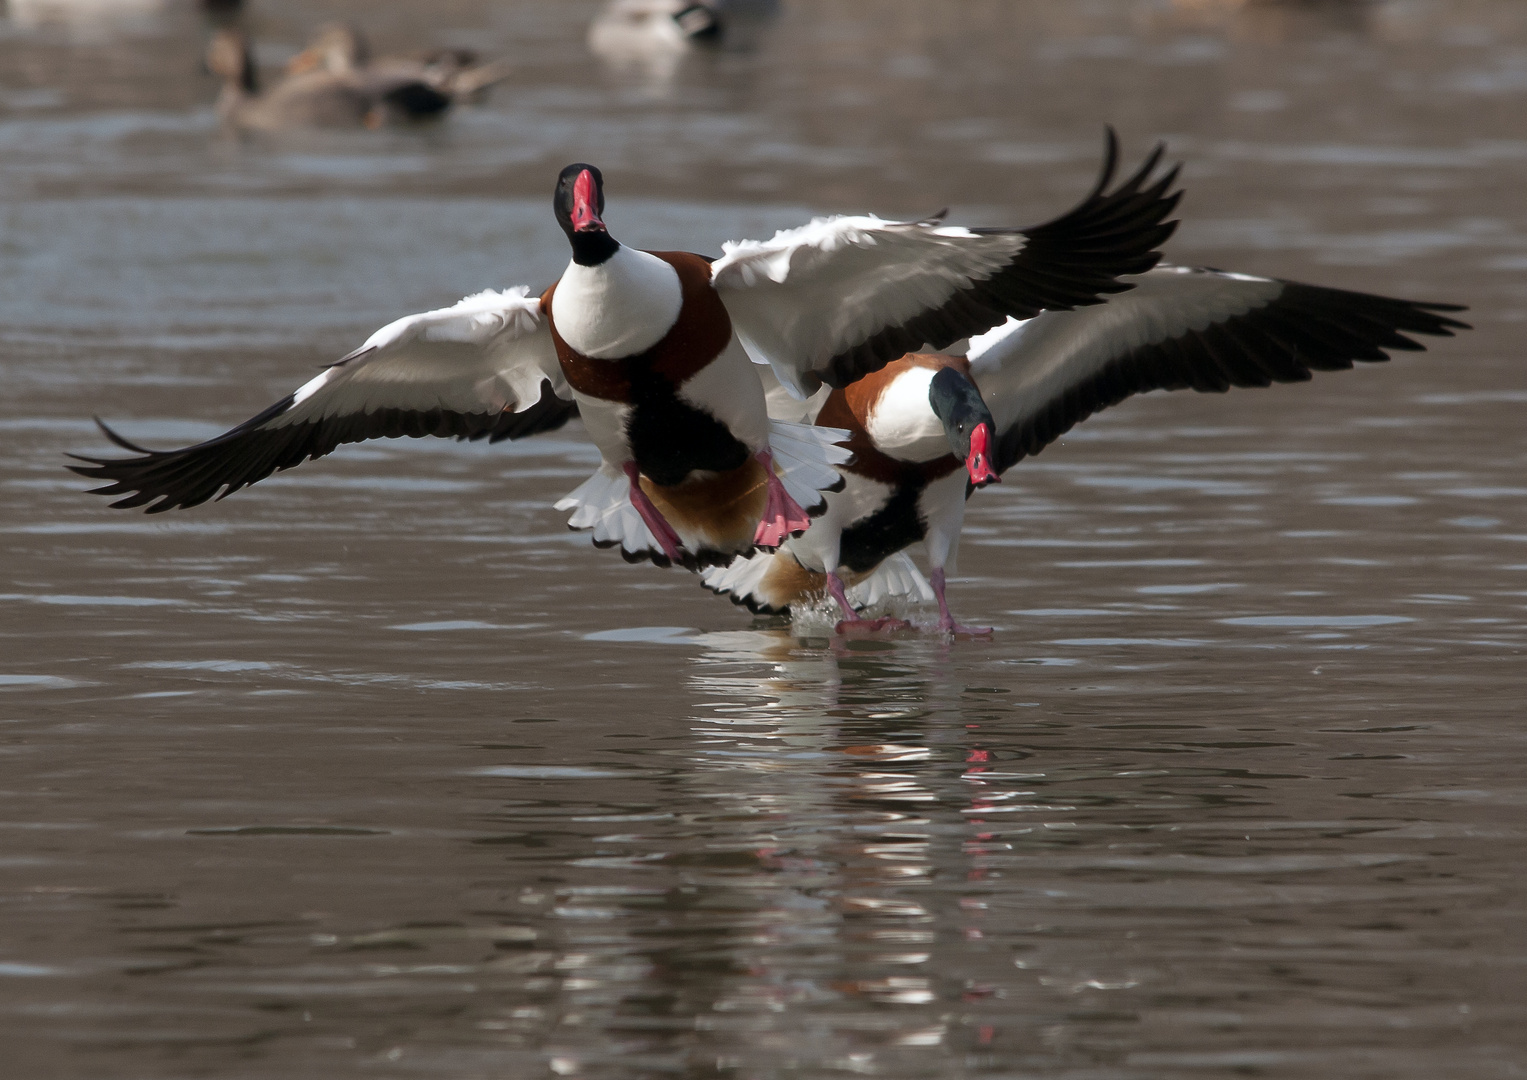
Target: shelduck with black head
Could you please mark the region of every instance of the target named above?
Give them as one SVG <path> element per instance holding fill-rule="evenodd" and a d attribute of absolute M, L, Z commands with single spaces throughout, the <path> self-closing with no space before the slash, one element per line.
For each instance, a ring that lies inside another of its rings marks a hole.
<path fill-rule="evenodd" d="M 1170 232 L 1172 173 L 1153 179 L 1160 149 L 1134 174 L 1112 190 L 1118 143 L 1110 130 L 1104 169 L 1094 189 L 1070 212 L 1037 227 L 968 229 L 939 221 L 889 222 L 869 215 L 822 218 L 764 241 L 729 242 L 717 260 L 689 252 L 635 250 L 616 240 L 605 223 L 604 176 L 582 162 L 561 171 L 553 205 L 573 256 L 559 280 L 537 298 L 524 288 L 476 294 L 450 307 L 396 320 L 274 406 L 217 438 L 176 451 L 148 451 L 106 432 L 134 458 L 85 458 L 77 473 L 109 482 L 96 493 L 121 496 L 113 505 L 158 512 L 216 499 L 349 442 L 394 435 L 515 438 L 556 427 L 577 412 L 603 457 L 597 473 L 557 505 L 600 546 L 618 546 L 627 559 L 700 567 L 781 543 L 803 531 L 844 481 L 846 430 L 769 414 L 760 372 L 770 370 L 778 384 L 804 399 L 822 386 L 844 387 L 924 342 L 937 349 L 1014 317 L 1091 304 L 1126 287 L 1118 279 L 1155 263 L 1155 248 Z"/>
<path fill-rule="evenodd" d="M 1069 311 L 1047 311 L 1030 320 L 1012 320 L 971 341 L 968 355 L 908 355 L 838 391 L 799 404 L 777 389 L 769 393 L 773 413 L 849 429 L 856 459 L 842 468 L 846 483 L 808 533 L 772 554 L 756 554 L 706 572 L 704 584 L 759 613 L 782 613 L 829 596 L 844 612 L 839 631 L 906 628 L 902 619 L 864 619 L 857 610 L 895 597 L 937 600 L 941 632 L 984 636 L 991 630 L 961 626 L 949 612 L 945 576 L 955 563 L 967 497 L 1095 412 L 1145 391 L 1187 389 L 1210 392 L 1308 380 L 1313 373 L 1388 359 L 1388 352 L 1424 349 L 1411 335 L 1448 336 L 1466 325 L 1451 316 L 1457 305 L 1412 301 L 1203 268 L 1162 266 L 1124 280 L 1132 287 L 1100 305 Z M 925 544 L 932 588 L 904 552 L 918 541 Z"/>

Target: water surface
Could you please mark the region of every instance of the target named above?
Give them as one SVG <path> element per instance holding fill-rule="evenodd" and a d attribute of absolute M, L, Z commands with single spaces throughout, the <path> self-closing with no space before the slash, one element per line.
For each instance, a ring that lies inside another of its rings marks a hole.
<path fill-rule="evenodd" d="M 12 17 L 0 29 L 0 545 L 0 1023 L 14 1075 L 39 1078 L 643 1077 L 1502 1078 L 1524 1075 L 1524 648 L 1527 644 L 1527 482 L 1520 347 L 1527 265 L 1527 13 L 1510 0 L 1403 0 L 1366 4 L 855 2 L 790 3 L 751 49 L 615 68 L 586 54 L 587 3 L 266 3 L 251 24 L 275 64 L 323 17 L 363 16 L 381 49 L 469 42 L 518 66 L 487 102 L 434 129 L 244 143 L 219 135 L 196 59 L 204 29 L 188 6 L 150 4 L 116 25 Z M 571 533 L 551 507 L 597 460 L 577 428 L 511 447 L 392 441 L 349 448 L 215 505 L 153 518 L 110 511 L 60 468 L 63 452 L 101 450 L 92 413 L 157 446 L 208 436 L 256 412 L 387 320 L 486 287 L 546 283 L 567 257 L 546 200 L 559 166 L 586 158 L 607 172 L 612 226 L 630 242 L 705 250 L 835 210 L 918 215 L 952 203 L 956 220 L 1016 224 L 1055 214 L 1089 182 L 1107 121 L 1136 157 L 1160 137 L 1188 167 L 1176 260 L 1470 305 L 1477 330 L 1428 353 L 1271 391 L 1146 396 L 1095 418 L 973 500 L 953 601 L 963 621 L 997 626 L 992 641 L 946 643 L 927 633 L 845 643 L 817 623 L 759 624 L 678 572 L 628 566 Z"/>

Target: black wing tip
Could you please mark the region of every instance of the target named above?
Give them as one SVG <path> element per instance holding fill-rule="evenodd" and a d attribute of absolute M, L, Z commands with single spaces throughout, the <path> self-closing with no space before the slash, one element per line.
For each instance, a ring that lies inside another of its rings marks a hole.
<path fill-rule="evenodd" d="M 1437 328 L 1433 333 L 1437 336 L 1453 337 L 1453 330 L 1474 330 L 1473 324 L 1449 317 L 1442 312 L 1462 312 L 1470 310 L 1468 305 L 1438 302 L 1411 302 L 1411 307 L 1416 310 L 1433 316 Z"/>
<path fill-rule="evenodd" d="M 1419 334 L 1437 337 L 1454 337 L 1454 331 L 1475 329 L 1471 324 L 1444 314 L 1468 311 L 1470 306 L 1448 302 L 1412 300 L 1352 290 L 1284 281 L 1287 290 L 1315 298 L 1317 303 L 1329 303 L 1331 298 L 1356 305 L 1372 319 L 1388 324 L 1390 329 L 1397 334 Z M 1426 346 L 1414 343 L 1415 349 L 1424 350 Z"/>
<path fill-rule="evenodd" d="M 106 438 L 115 445 L 130 452 L 146 456 L 154 456 L 157 452 L 132 442 L 114 430 L 102 420 L 98 414 L 92 417 L 97 427 Z M 104 460 L 97 464 L 108 464 Z"/>
<path fill-rule="evenodd" d="M 1166 154 L 1167 144 L 1159 141 L 1134 172 L 1110 190 L 1117 168 L 1119 145 L 1116 131 L 1108 124 L 1104 159 L 1097 181 L 1087 195 L 1062 215 L 1038 225 L 1014 230 L 1028 236 L 1031 242 L 1047 237 L 1070 238 L 1080 234 L 1095 237 L 1110 234 L 1130 235 L 1139 244 L 1139 230 L 1150 224 L 1158 224 L 1177 208 L 1183 193 L 1170 191 L 1180 177 L 1182 163 L 1175 163 L 1164 173 L 1152 179 Z"/>
<path fill-rule="evenodd" d="M 968 231 L 977 235 L 1022 235 L 1024 244 L 1005 268 L 955 294 L 940 308 L 931 309 L 906 322 L 889 327 L 834 356 L 822 372 L 802 375 L 802 389 L 813 394 L 823 382 L 839 390 L 907 351 L 927 344 L 937 349 L 1000 324 L 1006 316 L 1028 319 L 1045 310 L 1068 310 L 1097 304 L 1134 286 L 1119 279 L 1148 271 L 1162 259 L 1159 249 L 1175 232 L 1178 222 L 1165 220 L 1178 207 L 1182 192 L 1170 192 L 1180 173 L 1180 163 L 1153 179 L 1166 152 L 1166 143 L 1160 141 L 1123 183 L 1111 189 L 1118 171 L 1121 144 L 1114 126 L 1105 123 L 1104 158 L 1092 191 L 1062 215 L 1030 228 L 974 227 Z"/>
<path fill-rule="evenodd" d="M 1118 162 L 1122 151 L 1117 132 L 1111 124 L 1105 124 L 1105 152 L 1098 179 L 1089 194 L 1078 204 L 1077 210 L 1101 199 L 1112 200 L 1143 194 L 1158 202 L 1167 190 L 1178 180 L 1183 163 L 1174 163 L 1166 173 L 1151 181 L 1152 176 L 1160 166 L 1169 146 L 1165 140 L 1159 140 L 1134 171 L 1110 192 L 1109 187 L 1118 169 Z M 1143 190 L 1149 180 L 1152 184 L 1149 189 Z"/>
<path fill-rule="evenodd" d="M 1168 147 L 1164 141 L 1158 142 L 1136 171 L 1120 185 L 1117 193 L 1138 192 L 1159 165 Z M 1165 177 L 1165 184 L 1158 184 L 1163 190 L 1174 180 L 1182 165 L 1178 162 Z"/>
<path fill-rule="evenodd" d="M 1115 128 L 1110 124 L 1105 124 L 1104 158 L 1097 181 L 1088 196 L 1083 200 L 1084 204 L 1101 196 L 1111 182 L 1117 170 L 1120 147 L 1119 139 Z"/>
<path fill-rule="evenodd" d="M 1448 317 L 1441 312 L 1459 312 L 1468 310 L 1467 306 L 1448 303 L 1411 301 L 1399 301 L 1412 314 L 1426 320 L 1426 326 L 1413 325 L 1397 327 L 1397 330 L 1407 333 L 1416 333 L 1440 337 L 1454 337 L 1454 330 L 1472 330 L 1474 326 L 1464 321 Z"/>

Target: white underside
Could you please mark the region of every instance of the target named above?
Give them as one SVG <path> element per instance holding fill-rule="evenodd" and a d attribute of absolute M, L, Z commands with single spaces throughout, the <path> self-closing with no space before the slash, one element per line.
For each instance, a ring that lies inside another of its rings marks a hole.
<path fill-rule="evenodd" d="M 594 542 L 604 545 L 618 544 L 629 555 L 659 554 L 661 548 L 629 500 L 629 480 L 606 454 L 606 461 L 592 477 L 556 504 L 557 509 L 574 511 L 568 520 L 570 528 L 592 530 Z M 822 505 L 825 489 L 836 486 L 842 478 L 836 467 L 847 461 L 852 453 L 838 443 L 850 434 L 840 429 L 771 422 L 768 442 L 784 488 L 803 507 L 810 510 Z M 673 523 L 687 549 L 698 550 L 702 538 Z"/>
<path fill-rule="evenodd" d="M 949 475 L 927 485 L 919 499 L 919 508 L 926 524 L 925 544 L 929 566 L 934 570 L 943 569 L 951 574 L 954 569 L 966 505 L 967 471 L 962 468 Z"/>
<path fill-rule="evenodd" d="M 687 403 L 703 410 L 722 422 L 734 436 L 753 452 L 764 449 L 771 441 L 770 418 L 764 388 L 758 376 L 759 367 L 752 363 L 735 334 L 720 354 L 678 387 L 678 397 Z"/>

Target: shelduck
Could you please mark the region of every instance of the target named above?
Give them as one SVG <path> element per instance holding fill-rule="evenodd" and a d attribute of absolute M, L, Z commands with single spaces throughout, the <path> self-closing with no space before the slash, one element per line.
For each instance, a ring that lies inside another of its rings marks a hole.
<path fill-rule="evenodd" d="M 208 69 L 224 81 L 216 106 L 220 118 L 231 127 L 251 131 L 277 131 L 301 128 L 377 127 L 392 121 L 422 119 L 440 115 L 451 105 L 452 96 L 417 73 L 315 70 L 287 77 L 262 94 L 250 42 L 240 30 L 226 27 L 214 36 L 205 55 Z"/>
<path fill-rule="evenodd" d="M 111 505 L 159 512 L 220 497 L 349 442 L 387 436 L 517 437 L 564 422 L 575 406 L 603 459 L 596 474 L 558 505 L 601 546 L 619 546 L 626 558 L 695 568 L 785 541 L 825 506 L 824 493 L 842 485 L 843 430 L 770 418 L 757 363 L 767 363 L 778 381 L 803 398 L 824 385 L 843 388 L 923 342 L 938 349 L 1015 316 L 1086 304 L 1128 287 L 1118 277 L 1153 265 L 1177 196 L 1167 194 L 1175 173 L 1151 181 L 1161 150 L 1111 192 L 1118 143 L 1110 130 L 1102 177 L 1074 210 L 1035 229 L 969 229 L 925 221 L 899 224 L 868 216 L 823 218 L 765 241 L 729 242 L 718 260 L 683 252 L 645 252 L 621 245 L 605 226 L 603 176 L 593 165 L 571 164 L 558 176 L 553 209 L 572 247 L 572 259 L 558 281 L 537 298 L 524 289 L 476 294 L 452 307 L 399 319 L 260 415 L 207 442 L 173 451 L 145 451 L 105 429 L 114 442 L 138 456 L 118 459 L 84 458 L 76 473 L 109 482 L 95 493 L 124 496 Z"/>
<path fill-rule="evenodd" d="M 937 599 L 944 633 L 989 634 L 990 628 L 967 628 L 954 621 L 946 597 L 946 572 L 956 556 L 967 497 L 1092 414 L 1136 394 L 1156 389 L 1213 392 L 1307 380 L 1312 373 L 1389 359 L 1386 351 L 1423 351 L 1409 335 L 1450 336 L 1467 325 L 1443 313 L 1465 310 L 1457 305 L 1412 301 L 1214 270 L 1164 265 L 1125 281 L 1135 286 L 1103 304 L 1073 311 L 1048 311 L 1026 321 L 1013 320 L 971 341 L 968 356 L 912 354 L 802 405 L 775 391 L 770 397 L 773 412 L 849 430 L 854 461 L 841 467 L 846 483 L 808 533 L 772 554 L 757 553 L 706 572 L 704 584 L 759 613 L 781 613 L 807 600 L 831 596 L 845 614 L 838 630 L 905 628 L 899 619 L 864 620 L 855 609 L 892 595 Z M 902 551 L 924 541 L 931 573 L 931 593 Z"/>

